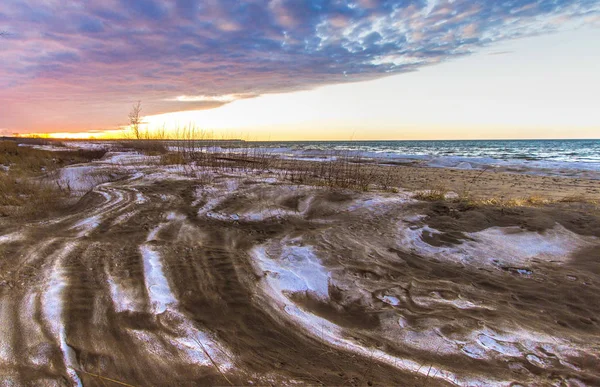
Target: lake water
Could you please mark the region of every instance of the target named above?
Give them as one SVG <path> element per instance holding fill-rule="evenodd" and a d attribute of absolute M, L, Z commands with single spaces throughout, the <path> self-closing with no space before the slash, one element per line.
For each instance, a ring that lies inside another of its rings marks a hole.
<path fill-rule="evenodd" d="M 389 163 L 413 163 L 417 165 L 436 167 L 445 167 L 465 169 L 485 169 L 492 168 L 504 171 L 538 174 L 595 178 L 600 178 L 600 140 L 437 140 L 435 141 L 295 141 L 273 142 L 253 142 L 245 144 L 262 149 L 267 152 L 291 158 L 322 160 L 338 157 L 342 154 L 370 158 Z"/>

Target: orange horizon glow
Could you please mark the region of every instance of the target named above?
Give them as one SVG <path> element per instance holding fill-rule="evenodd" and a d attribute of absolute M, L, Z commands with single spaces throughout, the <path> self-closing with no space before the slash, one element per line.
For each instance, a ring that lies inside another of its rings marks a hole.
<path fill-rule="evenodd" d="M 258 142 L 317 141 L 438 141 L 501 140 L 600 140 L 599 130 L 596 128 L 588 128 L 587 131 L 592 135 L 575 137 L 569 136 L 561 136 L 556 134 L 564 132 L 564 130 L 558 130 L 540 129 L 540 131 L 553 133 L 555 136 L 540 137 L 527 136 L 524 132 L 524 136 L 496 137 L 491 136 L 473 137 L 439 137 L 427 138 L 415 136 L 407 136 L 400 138 L 382 138 L 360 137 L 352 133 L 341 134 L 335 137 L 320 137 L 307 139 L 300 137 L 273 136 L 259 137 L 252 137 L 248 134 L 232 135 L 217 135 L 213 132 L 203 135 L 198 135 L 191 138 L 195 140 L 240 140 L 248 142 Z M 121 130 L 109 130 L 105 132 L 60 132 L 38 133 L 21 134 L 17 136 L 8 136 L 6 137 L 27 138 L 35 138 L 57 140 L 88 140 L 92 141 L 113 140 L 136 140 L 127 131 Z M 175 135 L 161 137 L 150 134 L 147 139 L 154 140 L 183 140 L 190 138 Z"/>

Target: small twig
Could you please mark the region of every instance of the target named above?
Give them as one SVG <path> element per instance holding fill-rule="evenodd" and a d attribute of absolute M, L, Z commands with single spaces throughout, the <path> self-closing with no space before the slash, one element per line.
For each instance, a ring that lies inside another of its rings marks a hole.
<path fill-rule="evenodd" d="M 194 341 L 195 341 L 199 344 L 203 351 L 217 370 L 221 375 L 229 384 L 231 386 L 233 386 L 233 384 L 225 375 L 220 369 L 216 363 L 212 358 L 208 352 L 206 350 L 202 343 L 198 341 L 195 337 L 193 337 Z"/>
<path fill-rule="evenodd" d="M 130 384 L 113 379 L 101 376 L 101 375 L 96 374 L 82 370 L 76 370 L 78 371 L 100 379 L 100 380 L 104 380 L 121 385 L 129 387 L 137 387 Z"/>

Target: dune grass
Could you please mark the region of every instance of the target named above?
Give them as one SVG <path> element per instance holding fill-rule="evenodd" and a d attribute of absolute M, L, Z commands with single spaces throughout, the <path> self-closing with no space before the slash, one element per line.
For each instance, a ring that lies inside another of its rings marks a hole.
<path fill-rule="evenodd" d="M 21 146 L 15 141 L 0 141 L 0 216 L 42 216 L 61 208 L 68 193 L 58 185 L 44 180 L 43 177 L 60 168 L 68 165 L 87 162 L 102 157 L 106 151 L 96 150 L 51 151 L 36 149 L 29 146 Z"/>

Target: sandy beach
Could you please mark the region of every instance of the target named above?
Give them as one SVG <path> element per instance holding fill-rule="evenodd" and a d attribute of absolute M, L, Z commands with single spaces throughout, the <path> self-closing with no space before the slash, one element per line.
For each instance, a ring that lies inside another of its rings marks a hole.
<path fill-rule="evenodd" d="M 0 227 L 0 309 L 0 378 L 9 384 L 103 385 L 109 383 L 152 386 L 171 384 L 254 385 L 274 384 L 377 385 L 594 385 L 600 383 L 599 309 L 600 301 L 600 216 L 596 203 L 600 181 L 403 166 L 374 166 L 373 172 L 393 169 L 400 184 L 388 189 L 353 190 L 291 183 L 277 171 L 242 169 L 219 170 L 181 165 L 160 165 L 156 159 L 129 151 L 108 153 L 102 160 L 65 167 L 55 177 L 69 180 L 74 197 L 71 209 L 53 218 L 30 221 L 4 217 Z M 478 200 L 419 200 L 415 193 L 442 184 L 454 193 L 472 181 L 472 198 L 524 198 L 540 195 L 553 201 L 494 206 Z M 585 195 L 585 203 L 573 199 Z"/>

